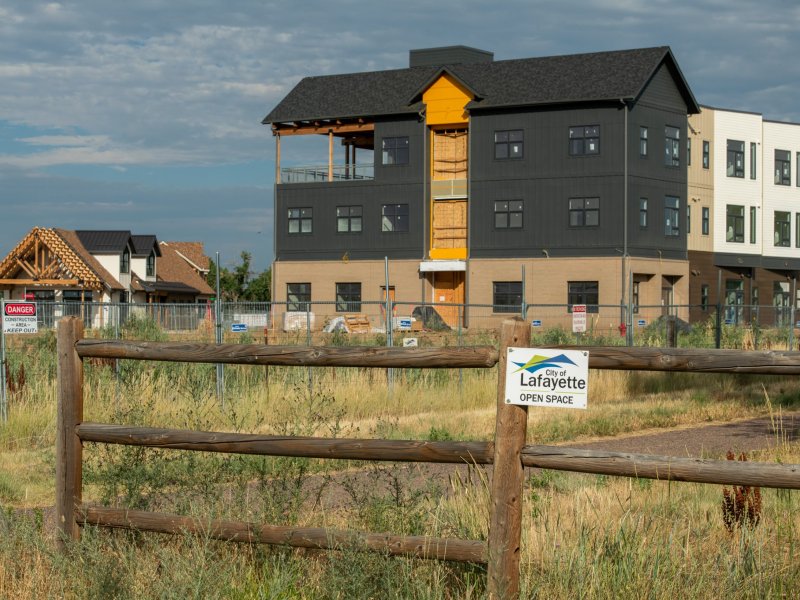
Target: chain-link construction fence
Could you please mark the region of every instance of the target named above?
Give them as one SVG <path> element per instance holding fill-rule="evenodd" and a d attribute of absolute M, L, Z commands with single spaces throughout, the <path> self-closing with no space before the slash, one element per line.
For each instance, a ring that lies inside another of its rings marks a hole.
<path fill-rule="evenodd" d="M 64 316 L 81 316 L 89 336 L 119 339 L 143 339 L 158 332 L 159 339 L 212 340 L 219 326 L 224 340 L 293 345 L 363 344 L 372 345 L 476 345 L 492 343 L 502 319 L 517 315 L 531 324 L 534 342 L 542 344 L 569 344 L 746 348 L 794 348 L 796 316 L 792 306 L 752 305 L 676 305 L 666 306 L 586 305 L 583 331 L 577 332 L 571 305 L 488 305 L 408 302 L 389 299 L 384 302 L 343 301 L 333 302 L 222 302 L 219 307 L 219 321 L 215 303 L 179 304 L 128 304 L 57 302 L 40 302 L 36 305 L 39 331 L 51 330 Z"/>

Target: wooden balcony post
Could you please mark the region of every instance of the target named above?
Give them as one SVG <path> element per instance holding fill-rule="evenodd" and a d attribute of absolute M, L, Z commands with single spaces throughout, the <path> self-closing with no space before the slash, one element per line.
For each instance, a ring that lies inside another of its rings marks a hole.
<path fill-rule="evenodd" d="M 83 374 L 82 361 L 76 351 L 76 342 L 83 338 L 83 321 L 76 317 L 66 317 L 59 321 L 57 329 L 57 361 L 58 389 L 56 456 L 56 518 L 59 531 L 58 542 L 62 550 L 66 547 L 68 540 L 79 540 L 80 534 L 76 517 L 82 498 L 82 444 L 75 427 L 83 421 Z"/>
<path fill-rule="evenodd" d="M 522 498 L 524 475 L 521 453 L 526 441 L 527 417 L 527 406 L 505 404 L 505 378 L 508 347 L 528 347 L 530 343 L 530 326 L 519 317 L 502 322 L 499 352 L 496 429 L 489 536 L 488 541 L 488 585 L 489 599 L 502 600 L 517 598 L 519 593 L 519 571 L 521 538 Z"/>
<path fill-rule="evenodd" d="M 281 169 L 281 133 L 275 133 L 276 141 L 275 179 L 276 185 L 281 183 L 280 169 Z"/>
<path fill-rule="evenodd" d="M 329 129 L 328 133 L 329 143 L 328 171 L 328 182 L 333 181 L 333 151 L 334 147 L 333 142 L 333 131 Z"/>

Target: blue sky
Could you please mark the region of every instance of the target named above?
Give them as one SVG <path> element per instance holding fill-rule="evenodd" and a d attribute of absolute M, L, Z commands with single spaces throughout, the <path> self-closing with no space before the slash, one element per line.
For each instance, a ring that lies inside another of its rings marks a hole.
<path fill-rule="evenodd" d="M 762 113 L 768 119 L 800 122 L 800 4 L 795 0 L 696 0 L 540 1 L 406 0 L 403 4 L 352 0 L 295 2 L 252 0 L 137 0 L 133 2 L 0 0 L 0 256 L 4 256 L 34 225 L 72 229 L 126 229 L 168 240 L 202 240 L 209 255 L 219 250 L 224 264 L 233 264 L 242 250 L 252 252 L 256 268 L 264 269 L 272 259 L 274 141 L 261 120 L 302 76 L 406 67 L 409 49 L 462 44 L 494 51 L 496 60 L 665 45 L 670 45 L 700 104 Z M 282 147 L 282 164 L 315 164 L 321 158 L 306 141 L 293 140 Z"/>

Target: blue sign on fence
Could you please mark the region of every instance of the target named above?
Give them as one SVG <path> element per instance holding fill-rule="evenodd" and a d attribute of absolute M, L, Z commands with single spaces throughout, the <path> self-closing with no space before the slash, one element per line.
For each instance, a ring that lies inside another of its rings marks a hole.
<path fill-rule="evenodd" d="M 532 320 L 532 327 L 541 327 L 542 325 L 542 324 L 541 320 Z"/>
<path fill-rule="evenodd" d="M 640 319 L 638 320 L 637 321 L 637 325 L 641 327 L 646 326 L 646 320 L 644 319 Z"/>
<path fill-rule="evenodd" d="M 731 319 L 725 319 L 725 325 L 731 325 L 733 324 L 733 320 Z"/>
<path fill-rule="evenodd" d="M 247 330 L 247 324 L 245 323 L 235 323 L 231 324 L 231 331 L 234 332 L 246 332 Z"/>

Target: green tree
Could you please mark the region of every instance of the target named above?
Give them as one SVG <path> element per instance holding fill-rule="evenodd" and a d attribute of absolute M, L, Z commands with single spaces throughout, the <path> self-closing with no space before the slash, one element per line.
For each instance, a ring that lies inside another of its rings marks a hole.
<path fill-rule="evenodd" d="M 249 252 L 243 251 L 240 255 L 241 262 L 230 269 L 224 266 L 220 268 L 220 294 L 222 302 L 251 301 L 269 301 L 271 297 L 271 272 L 270 268 L 252 278 L 253 272 L 251 272 L 252 256 Z M 215 290 L 217 272 L 216 265 L 212 260 L 206 282 Z"/>
<path fill-rule="evenodd" d="M 268 268 L 251 280 L 248 284 L 245 296 L 247 300 L 257 302 L 267 302 L 271 300 L 271 269 Z"/>

